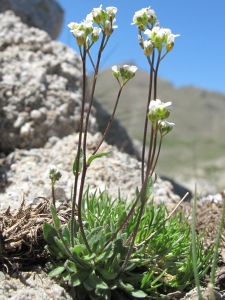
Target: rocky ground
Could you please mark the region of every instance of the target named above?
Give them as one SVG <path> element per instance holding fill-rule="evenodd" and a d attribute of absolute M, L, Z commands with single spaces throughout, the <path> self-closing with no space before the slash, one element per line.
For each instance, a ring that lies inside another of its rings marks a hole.
<path fill-rule="evenodd" d="M 48 217 L 45 213 L 43 219 L 37 219 L 33 211 L 44 212 L 51 199 L 51 193 L 49 175 L 49 169 L 54 166 L 60 170 L 62 177 L 56 186 L 56 194 L 57 204 L 62 206 L 69 202 L 73 183 L 72 166 L 76 152 L 77 142 L 77 132 L 82 95 L 81 65 L 78 55 L 66 46 L 51 40 L 50 36 L 44 31 L 25 25 L 11 10 L 0 14 L 1 33 L 0 38 L 0 65 L 1 69 L 0 78 L 0 261 L 2 268 L 0 275 L 0 300 L 7 299 L 73 299 L 73 294 L 50 279 L 41 265 L 34 265 L 32 259 L 26 263 L 26 269 L 21 270 L 19 263 L 11 264 L 8 276 L 3 256 L 8 250 L 2 246 L 3 235 L 17 234 L 20 230 L 24 230 L 26 216 L 32 217 L 34 227 L 26 228 L 26 233 L 29 238 L 39 238 L 39 229 L 43 220 Z M 91 191 L 106 189 L 112 197 L 117 197 L 119 187 L 121 197 L 129 202 L 134 196 L 135 188 L 140 185 L 140 162 L 134 156 L 135 152 L 132 146 L 132 142 L 122 127 L 117 123 L 106 142 L 101 146 L 101 151 L 110 152 L 109 156 L 94 161 L 88 171 L 86 185 L 90 184 Z M 221 211 L 222 197 L 220 193 L 203 198 L 199 203 L 197 228 L 199 232 L 206 229 L 206 245 L 213 244 Z M 185 189 L 169 181 L 158 178 L 154 186 L 153 197 L 156 204 L 165 203 L 169 210 L 173 209 L 185 193 Z M 91 111 L 87 148 L 87 155 L 90 155 L 101 138 L 100 132 L 104 130 L 106 115 L 96 101 L 95 108 Z M 224 268 L 224 232 L 221 239 L 220 258 L 217 281 L 223 295 Z M 16 219 L 15 225 L 3 233 L 6 217 L 10 220 Z M 190 205 L 187 200 L 180 208 L 185 214 L 190 214 Z M 11 0 L 11 9 L 20 3 L 26 5 L 27 1 Z M 9 237 L 7 244 L 12 246 L 19 251 L 20 243 L 12 245 Z M 39 258 L 37 248 L 28 250 Z M 24 201 L 26 214 L 20 209 Z M 40 4 L 38 0 L 32 3 L 33 7 Z M 3 1 L 4 7 L 8 9 L 7 1 Z M 54 1 L 41 1 L 47 5 Z M 52 33 L 52 28 L 42 28 Z M 185 296 L 178 293 L 177 299 Z M 58 30 L 50 35 L 56 36 Z M 33 205 L 32 211 L 29 205 Z M 58 13 L 62 16 L 59 8 Z"/>
<path fill-rule="evenodd" d="M 51 197 L 49 174 L 49 168 L 53 166 L 58 168 L 62 172 L 62 177 L 56 187 L 56 191 L 57 205 L 64 204 L 69 201 L 73 179 L 71 168 L 75 153 L 77 142 L 77 134 L 73 134 L 62 139 L 51 137 L 44 147 L 39 149 L 21 150 L 16 150 L 9 155 L 4 160 L 5 164 L 1 169 L 1 191 L 0 196 L 1 212 L 5 211 L 10 205 L 10 212 L 18 210 L 20 205 L 22 194 L 27 204 L 34 204 L 38 205 L 40 201 L 39 197 L 44 197 L 50 201 Z M 111 151 L 109 157 L 103 157 L 93 162 L 87 175 L 87 184 L 90 184 L 93 191 L 96 189 L 102 190 L 107 189 L 110 195 L 117 198 L 119 186 L 121 190 L 121 197 L 129 201 L 134 195 L 135 187 L 140 185 L 140 162 L 134 158 L 125 153 L 120 152 L 117 148 L 104 142 L 101 150 L 105 152 Z M 72 299 L 70 294 L 63 288 L 58 285 L 48 278 L 42 267 L 36 267 L 34 266 L 26 271 L 18 272 L 18 266 L 14 265 L 13 278 L 0 272 L 0 299 Z M 221 213 L 221 204 L 222 196 L 219 194 L 213 196 L 209 196 L 199 202 L 197 229 L 199 233 L 206 230 L 206 235 L 205 244 L 209 245 L 214 242 L 216 231 Z M 159 178 L 155 184 L 154 193 L 154 200 L 156 205 L 165 202 L 170 210 L 179 202 L 180 197 L 174 193 L 172 184 L 168 181 L 163 181 Z M 222 250 L 224 246 L 224 241 L 222 237 L 221 246 L 220 267 L 217 272 L 221 275 L 217 277 L 221 290 L 223 285 L 224 258 L 225 254 Z M 87 143 L 88 155 L 94 149 L 101 137 L 100 132 L 93 135 L 88 133 L 88 145 Z M 190 214 L 190 203 L 186 202 L 180 208 L 185 215 Z M 180 299 L 183 294 L 181 294 L 174 299 Z M 198 299 L 196 298 L 183 298 L 186 299 Z"/>

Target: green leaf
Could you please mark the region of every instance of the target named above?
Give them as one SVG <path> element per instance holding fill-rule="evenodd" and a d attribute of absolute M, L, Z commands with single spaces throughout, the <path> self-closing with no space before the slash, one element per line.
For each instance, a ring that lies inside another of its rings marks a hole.
<path fill-rule="evenodd" d="M 57 215 L 55 207 L 52 205 L 51 204 L 50 208 L 53 219 L 54 225 L 56 230 L 59 231 L 60 227 L 61 227 L 61 223 Z"/>
<path fill-rule="evenodd" d="M 95 288 L 104 289 L 108 289 L 108 285 L 100 278 L 94 273 L 92 273 L 87 280 L 84 281 L 85 285 L 89 286 L 90 288 L 97 289 Z"/>
<path fill-rule="evenodd" d="M 78 175 L 80 175 L 82 169 L 83 163 L 83 151 L 84 150 L 80 149 L 79 163 L 78 170 Z M 77 166 L 78 160 L 78 153 L 75 157 L 73 165 L 73 173 L 75 177 L 76 175 Z"/>
<path fill-rule="evenodd" d="M 95 291 L 95 295 L 96 295 L 100 297 L 99 299 L 106 300 L 110 300 L 111 298 L 111 291 L 109 290 L 96 289 Z"/>
<path fill-rule="evenodd" d="M 68 246 L 70 246 L 70 232 L 67 226 L 65 226 L 62 231 L 62 234 L 67 243 Z"/>
<path fill-rule="evenodd" d="M 77 268 L 75 263 L 74 262 L 70 260 L 66 260 L 65 264 L 64 265 L 67 270 L 71 272 L 77 272 Z"/>
<path fill-rule="evenodd" d="M 102 153 L 95 154 L 90 156 L 87 162 L 88 167 L 89 166 L 93 160 L 94 160 L 101 157 L 106 156 L 111 152 L 104 152 Z"/>
<path fill-rule="evenodd" d="M 98 269 L 98 271 L 106 280 L 110 280 L 115 279 L 116 276 L 118 272 L 114 272 L 103 269 Z"/>
<path fill-rule="evenodd" d="M 154 185 L 154 182 L 151 176 L 149 176 L 147 182 L 145 193 L 144 197 L 141 197 L 141 201 L 142 201 L 146 202 L 149 198 L 152 193 Z"/>
<path fill-rule="evenodd" d="M 62 253 L 61 253 L 59 248 L 56 244 L 56 246 L 50 245 L 46 245 L 45 248 L 48 252 L 50 254 L 57 257 L 63 258 L 66 256 Z"/>
<path fill-rule="evenodd" d="M 113 254 L 113 250 L 110 250 L 110 249 L 102 253 L 97 257 L 96 262 L 100 261 L 104 261 L 110 258 L 110 256 L 111 258 Z"/>
<path fill-rule="evenodd" d="M 78 245 L 73 246 L 75 247 L 70 247 L 70 250 L 73 254 L 80 255 L 80 253 L 84 251 L 85 249 L 86 251 L 86 246 L 84 244 L 80 244 Z"/>
<path fill-rule="evenodd" d="M 44 222 L 43 225 L 43 230 L 44 238 L 49 244 L 57 246 L 56 245 L 56 241 L 55 243 L 54 237 L 58 237 L 58 234 L 55 228 L 50 224 L 46 222 Z"/>
<path fill-rule="evenodd" d="M 99 240 L 102 236 L 103 234 L 104 236 L 104 231 L 102 226 L 96 228 L 94 228 L 87 237 L 88 242 L 91 247 L 94 243 L 95 243 L 99 241 Z"/>
<path fill-rule="evenodd" d="M 74 286 L 79 286 L 81 284 L 89 277 L 90 273 L 91 272 L 86 270 L 80 269 L 82 270 L 77 270 L 75 274 L 74 272 L 71 276 L 70 281 L 71 286 L 76 287 Z"/>
<path fill-rule="evenodd" d="M 54 277 L 62 273 L 65 269 L 65 267 L 63 266 L 58 266 L 58 267 L 51 271 L 49 274 L 50 277 Z"/>
<path fill-rule="evenodd" d="M 118 287 L 129 292 L 133 291 L 134 289 L 134 288 L 131 284 L 127 283 L 124 283 L 120 278 L 118 281 Z"/>
<path fill-rule="evenodd" d="M 147 294 L 140 290 L 134 290 L 136 291 L 132 291 L 131 294 L 133 296 L 137 298 L 144 298 L 148 295 Z"/>
<path fill-rule="evenodd" d="M 55 237 L 55 241 L 57 245 L 60 250 L 64 255 L 68 256 L 68 254 L 63 244 L 63 243 L 59 238 Z"/>

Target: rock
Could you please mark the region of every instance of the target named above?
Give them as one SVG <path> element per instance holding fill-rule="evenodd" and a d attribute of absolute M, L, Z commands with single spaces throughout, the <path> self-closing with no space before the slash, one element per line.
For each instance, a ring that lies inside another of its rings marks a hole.
<path fill-rule="evenodd" d="M 0 300 L 11 299 L 16 300 L 38 299 L 49 300 L 53 299 L 58 300 L 75 299 L 69 295 L 64 288 L 57 284 L 44 272 L 42 268 L 38 266 L 33 266 L 30 271 L 24 271 L 17 274 L 16 273 L 11 277 L 0 272 Z"/>
<path fill-rule="evenodd" d="M 79 126 L 79 118 L 81 106 L 82 92 L 82 81 L 81 62 L 79 57 L 73 50 L 58 42 L 52 41 L 47 33 L 36 28 L 30 28 L 21 22 L 20 18 L 15 16 L 13 12 L 8 11 L 0 16 L 1 29 L 0 38 L 0 130 L 0 151 L 7 153 L 11 152 L 16 148 L 28 149 L 32 148 L 43 147 L 50 136 L 57 136 L 61 138 L 77 131 Z M 89 127 L 88 130 L 93 133 L 97 131 L 97 123 L 94 115 L 95 111 L 93 107 L 90 117 Z"/>
<path fill-rule="evenodd" d="M 74 134 L 60 139 L 57 137 L 50 137 L 44 148 L 37 149 L 23 150 L 17 149 L 5 158 L 8 169 L 6 173 L 7 181 L 4 192 L 0 194 L 0 209 L 8 208 L 9 204 L 12 208 L 17 208 L 20 200 L 22 190 L 23 190 L 27 204 L 39 202 L 38 197 L 46 197 L 50 200 L 51 192 L 50 194 L 51 183 L 49 177 L 49 171 L 51 167 L 56 167 L 62 174 L 62 178 L 56 183 L 57 193 L 57 199 L 62 202 L 70 200 L 74 177 L 72 173 L 72 167 L 77 148 L 78 134 Z M 100 192 L 106 189 L 110 196 L 114 198 L 118 197 L 118 189 L 120 189 L 121 198 L 127 201 L 131 201 L 135 196 L 135 190 L 138 185 L 140 189 L 140 182 L 141 162 L 125 153 L 120 152 L 116 147 L 103 142 L 99 152 L 110 152 L 110 155 L 95 160 L 88 169 L 85 186 L 90 185 L 90 190 L 94 192 L 96 189 Z M 162 181 L 159 177 L 154 186 L 154 201 L 156 204 L 165 203 L 178 203 L 180 197 L 174 194 L 173 187 L 169 181 Z M 101 139 L 102 136 L 99 132 L 92 136 L 89 132 L 87 146 L 87 157 L 89 157 Z"/>
<path fill-rule="evenodd" d="M 3 13 L 8 10 L 12 10 L 15 14 L 21 18 L 22 22 L 26 24 L 30 27 L 35 27 L 41 29 L 45 31 L 50 35 L 52 39 L 56 39 L 60 32 L 62 27 L 64 14 L 63 10 L 57 2 L 53 0 L 31 0 L 33 1 L 27 0 L 1 0 L 0 13 Z"/>

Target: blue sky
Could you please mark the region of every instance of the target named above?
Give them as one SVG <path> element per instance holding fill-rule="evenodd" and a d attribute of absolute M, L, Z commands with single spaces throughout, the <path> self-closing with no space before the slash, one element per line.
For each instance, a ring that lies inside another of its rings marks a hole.
<path fill-rule="evenodd" d="M 175 47 L 161 63 L 159 70 L 159 76 L 173 83 L 174 87 L 179 87 L 189 85 L 199 87 L 210 90 L 225 93 L 225 20 L 224 16 L 225 8 L 225 0 L 185 0 L 154 0 L 148 1 L 144 0 L 138 1 L 112 0 L 85 0 L 81 1 L 73 0 L 57 0 L 65 12 L 63 28 L 58 40 L 68 45 L 76 51 L 78 51 L 75 40 L 66 24 L 73 22 L 79 22 L 86 18 L 86 15 L 91 12 L 92 8 L 99 7 L 101 3 L 104 9 L 108 6 L 116 6 L 118 10 L 115 24 L 119 26 L 114 32 L 110 39 L 102 58 L 101 68 L 111 67 L 116 64 L 126 62 L 131 62 L 136 65 L 139 69 L 148 71 L 149 66 L 145 57 L 138 43 L 136 26 L 131 24 L 134 13 L 142 8 L 151 6 L 155 11 L 161 27 L 170 28 L 174 34 L 182 35 L 175 40 Z M 92 70 L 90 64 L 88 67 L 89 74 Z M 95 48 L 91 54 L 95 57 Z"/>

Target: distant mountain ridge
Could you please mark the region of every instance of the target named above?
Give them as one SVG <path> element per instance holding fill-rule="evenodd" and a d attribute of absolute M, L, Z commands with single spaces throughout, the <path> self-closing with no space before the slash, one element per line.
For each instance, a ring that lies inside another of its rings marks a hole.
<path fill-rule="evenodd" d="M 163 140 L 163 147 L 158 168 L 159 172 L 175 179 L 181 176 L 183 181 L 186 177 L 198 178 L 203 177 L 207 179 L 212 180 L 216 187 L 221 188 L 221 184 L 225 184 L 225 179 L 220 184 L 222 171 L 225 176 L 225 161 L 221 164 L 225 151 L 225 141 L 224 137 L 225 127 L 225 95 L 218 92 L 210 91 L 195 87 L 190 86 L 186 86 L 179 88 L 174 88 L 170 82 L 159 78 L 158 80 L 157 97 L 164 102 L 172 101 L 173 105 L 169 121 L 174 122 L 176 125 L 171 133 Z M 126 85 L 122 93 L 117 112 L 116 117 L 127 130 L 131 137 L 135 139 L 141 140 L 143 132 L 143 125 L 145 114 L 148 91 L 148 86 L 149 76 L 147 72 L 138 70 L 135 77 Z M 96 89 L 95 98 L 108 112 L 112 111 L 119 88 L 118 84 L 112 75 L 111 69 L 105 69 L 99 73 Z M 216 163 L 219 158 L 220 163 Z"/>

